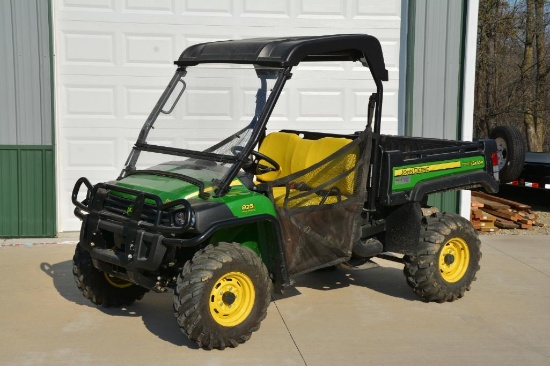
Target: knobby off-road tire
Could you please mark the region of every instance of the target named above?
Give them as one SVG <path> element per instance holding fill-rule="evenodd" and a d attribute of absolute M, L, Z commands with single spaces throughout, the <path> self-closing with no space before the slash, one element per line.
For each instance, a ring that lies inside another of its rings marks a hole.
<path fill-rule="evenodd" d="M 104 272 L 97 269 L 93 266 L 91 255 L 78 244 L 77 244 L 73 260 L 73 274 L 77 286 L 85 297 L 97 305 L 101 305 L 105 307 L 115 307 L 128 306 L 141 299 L 148 290 L 131 283 L 108 275 Z"/>
<path fill-rule="evenodd" d="M 495 127 L 490 133 L 490 138 L 496 140 L 499 157 L 499 180 L 505 183 L 510 182 L 518 178 L 522 171 L 525 158 L 526 150 L 521 133 L 516 127 L 504 125 Z"/>
<path fill-rule="evenodd" d="M 479 262 L 481 258 L 480 241 L 475 230 L 469 221 L 453 213 L 436 213 L 431 216 L 423 218 L 419 242 L 415 252 L 404 256 L 405 265 L 404 272 L 408 284 L 418 296 L 428 302 L 436 302 L 440 303 L 453 301 L 463 296 L 466 291 L 470 290 L 471 283 L 476 279 L 476 274 L 480 267 Z"/>
<path fill-rule="evenodd" d="M 237 243 L 222 243 L 210 245 L 195 254 L 192 260 L 187 262 L 177 280 L 177 285 L 174 292 L 174 312 L 182 332 L 204 349 L 235 347 L 248 340 L 253 332 L 259 329 L 261 322 L 266 316 L 272 293 L 272 282 L 265 266 L 259 257 L 252 250 Z"/>

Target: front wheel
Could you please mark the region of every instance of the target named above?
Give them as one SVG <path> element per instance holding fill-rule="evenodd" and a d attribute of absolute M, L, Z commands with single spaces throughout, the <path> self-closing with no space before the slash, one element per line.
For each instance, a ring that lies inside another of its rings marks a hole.
<path fill-rule="evenodd" d="M 181 330 L 192 340 L 205 349 L 235 347 L 248 340 L 253 332 L 259 329 L 261 321 L 266 317 L 268 307 L 271 299 L 272 283 L 267 270 L 259 257 L 250 249 L 235 243 L 222 243 L 210 245 L 195 254 L 192 260 L 187 262 L 178 278 L 174 294 L 174 312 Z"/>
<path fill-rule="evenodd" d="M 141 299 L 148 290 L 134 284 L 110 275 L 94 267 L 90 254 L 77 243 L 73 260 L 73 273 L 76 284 L 84 296 L 95 304 L 107 307 L 113 306 L 114 307 L 128 306 Z"/>
<path fill-rule="evenodd" d="M 469 221 L 454 213 L 436 213 L 431 216 L 423 218 L 418 246 L 414 252 L 404 256 L 405 265 L 404 272 L 408 284 L 416 294 L 426 301 L 431 302 L 450 302 L 462 297 L 466 291 L 470 290 L 471 283 L 476 279 L 476 274 L 480 267 L 479 262 L 481 258 L 480 241 L 475 230 Z"/>

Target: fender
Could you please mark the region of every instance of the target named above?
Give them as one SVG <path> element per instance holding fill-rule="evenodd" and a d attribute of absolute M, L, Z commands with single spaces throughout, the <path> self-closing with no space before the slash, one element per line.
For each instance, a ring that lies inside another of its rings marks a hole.
<path fill-rule="evenodd" d="M 477 188 L 481 186 L 489 193 L 494 193 L 498 192 L 499 184 L 489 173 L 482 171 L 477 172 L 470 172 L 433 180 L 418 183 L 412 190 L 409 199 L 410 202 L 422 202 L 428 194 L 453 190 Z"/>
<path fill-rule="evenodd" d="M 277 248 L 277 255 L 275 259 L 275 263 L 274 268 L 270 268 L 275 277 L 274 280 L 274 291 L 282 294 L 285 287 L 290 285 L 291 283 L 286 266 L 286 261 L 284 253 L 280 224 L 274 216 L 267 214 L 260 215 L 243 218 L 234 218 L 217 222 L 212 225 L 205 231 L 201 234 L 189 239 L 167 238 L 162 239 L 163 244 L 176 247 L 193 247 L 208 242 L 208 239 L 214 235 L 218 231 L 224 229 L 241 226 L 249 224 L 267 222 L 271 223 L 273 226 Z"/>

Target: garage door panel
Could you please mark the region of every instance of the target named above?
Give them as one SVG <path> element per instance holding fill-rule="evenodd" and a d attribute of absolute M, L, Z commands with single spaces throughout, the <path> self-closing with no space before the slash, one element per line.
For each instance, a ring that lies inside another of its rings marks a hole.
<path fill-rule="evenodd" d="M 324 0 L 300 0 L 295 2 L 298 6 L 298 13 L 297 17 L 304 19 L 310 18 L 319 19 L 346 19 L 347 11 L 347 2 Z"/>
<path fill-rule="evenodd" d="M 354 13 L 354 17 L 378 21 L 385 21 L 383 20 L 392 21 L 399 20 L 400 12 L 400 1 L 398 0 L 375 1 L 353 0 Z"/>
<path fill-rule="evenodd" d="M 117 2 L 114 0 L 58 0 L 57 3 L 58 9 L 62 11 L 75 12 L 85 14 L 89 12 L 98 13 L 111 13 L 115 12 L 114 4 Z"/>
<path fill-rule="evenodd" d="M 138 119 L 143 122 L 148 116 L 162 93 L 164 89 L 162 86 L 153 86 L 137 85 L 131 85 L 123 86 L 123 93 L 122 114 L 124 119 Z"/>
<path fill-rule="evenodd" d="M 92 170 L 97 169 L 113 171 L 116 169 L 115 156 L 116 158 L 116 139 L 110 138 L 98 139 L 93 140 L 80 138 L 78 139 L 71 139 L 67 141 L 67 160 L 65 165 L 67 170 Z"/>
<path fill-rule="evenodd" d="M 289 0 L 274 1 L 270 0 L 242 0 L 242 11 L 240 15 L 243 18 L 261 18 L 290 19 L 291 17 L 291 1 Z"/>
<path fill-rule="evenodd" d="M 149 15 L 153 14 L 162 15 L 172 15 L 176 14 L 176 3 L 172 0 L 126 0 L 124 4 L 121 5 L 120 12 L 130 14 L 142 14 Z"/>
<path fill-rule="evenodd" d="M 105 148 L 108 143 L 110 152 L 114 153 L 114 157 L 109 158 L 105 155 L 100 159 L 109 161 L 108 166 L 118 169 L 121 168 L 129 151 L 124 146 L 126 140 L 135 142 L 142 127 L 137 128 L 133 127 L 126 127 L 106 129 L 93 126 L 86 127 L 70 128 L 65 128 L 63 135 L 60 134 L 59 145 L 64 149 L 60 149 L 59 157 L 67 160 L 62 160 L 64 170 L 70 171 L 76 169 L 86 170 L 88 166 L 86 164 L 78 165 L 73 164 L 69 165 L 68 161 L 69 154 L 76 154 L 85 153 L 84 157 L 73 157 L 70 161 L 85 161 L 99 159 L 99 153 L 93 153 L 92 147 L 100 148 L 101 147 Z M 85 150 L 75 150 L 79 144 L 87 142 L 94 142 Z M 73 146 L 72 150 L 69 146 Z"/>
<path fill-rule="evenodd" d="M 182 1 L 156 0 L 129 0 L 125 1 L 103 0 L 58 0 L 56 15 L 61 20 L 102 21 L 129 23 L 195 25 L 275 27 L 292 27 L 353 28 L 400 28 L 400 0 L 373 1 L 357 0 L 292 0 L 271 1 L 267 0 L 225 0 L 215 1 L 193 0 Z"/>
<path fill-rule="evenodd" d="M 115 54 L 116 35 L 115 32 L 104 32 L 88 30 L 80 31 L 67 31 L 62 33 L 62 37 L 59 38 L 60 48 L 65 50 L 62 61 L 67 65 L 95 66 L 93 65 L 109 66 L 113 67 L 116 63 Z"/>
<path fill-rule="evenodd" d="M 63 92 L 65 99 L 63 113 L 65 117 L 69 118 L 84 117 L 90 118 L 113 119 L 117 118 L 118 97 L 117 86 L 113 85 L 95 86 L 82 84 L 64 85 Z"/>
<path fill-rule="evenodd" d="M 123 58 L 122 63 L 124 67 L 133 66 L 142 66 L 144 67 L 162 65 L 166 64 L 166 61 L 174 58 L 175 54 L 176 36 L 172 34 L 167 34 L 129 33 L 122 33 Z"/>

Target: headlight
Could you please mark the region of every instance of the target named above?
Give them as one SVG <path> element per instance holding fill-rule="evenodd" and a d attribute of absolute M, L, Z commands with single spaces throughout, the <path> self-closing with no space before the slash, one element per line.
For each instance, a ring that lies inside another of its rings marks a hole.
<path fill-rule="evenodd" d="M 174 217 L 174 224 L 177 226 L 181 227 L 185 225 L 185 215 L 183 211 L 179 211 L 175 213 L 173 217 Z"/>
<path fill-rule="evenodd" d="M 193 226 L 195 223 L 195 218 L 192 210 L 189 216 L 189 222 L 186 221 L 186 212 L 185 210 L 181 210 L 179 211 L 175 211 L 173 214 L 173 221 L 175 226 L 180 227 L 187 225 Z"/>

